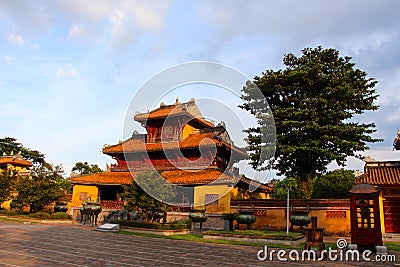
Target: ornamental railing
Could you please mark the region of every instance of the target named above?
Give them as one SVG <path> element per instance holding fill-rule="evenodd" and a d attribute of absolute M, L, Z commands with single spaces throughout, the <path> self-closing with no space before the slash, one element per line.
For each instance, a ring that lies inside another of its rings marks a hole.
<path fill-rule="evenodd" d="M 105 200 L 101 200 L 100 204 L 102 209 L 106 209 L 119 210 L 123 209 L 123 207 L 124 201 L 119 201 Z"/>

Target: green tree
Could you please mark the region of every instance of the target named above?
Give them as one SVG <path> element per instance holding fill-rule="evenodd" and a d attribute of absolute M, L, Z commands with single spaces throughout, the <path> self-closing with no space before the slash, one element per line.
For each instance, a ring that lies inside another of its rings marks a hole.
<path fill-rule="evenodd" d="M 356 68 L 350 57 L 341 57 L 338 50 L 318 48 L 303 48 L 300 58 L 290 53 L 284 56 L 283 62 L 286 68 L 278 71 L 269 70 L 254 78 L 254 83 L 261 91 L 266 99 L 254 98 L 254 87 L 249 82 L 243 89 L 242 99 L 246 102 L 241 107 L 252 112 L 262 122 L 262 115 L 269 112 L 265 100 L 267 101 L 275 119 L 276 135 L 277 140 L 274 167 L 283 175 L 298 178 L 302 198 L 311 198 L 311 180 L 320 173 L 325 172 L 328 164 L 334 160 L 342 167 L 347 156 L 358 156 L 358 152 L 368 149 L 367 143 L 372 143 L 382 140 L 372 138 L 371 134 L 375 131 L 375 124 L 355 122 L 354 117 L 367 111 L 377 110 L 378 106 L 374 104 L 378 96 L 374 88 L 377 82 L 374 78 L 367 78 L 367 73 Z M 264 120 L 264 124 L 257 128 L 248 128 L 249 149 L 250 157 L 255 168 L 266 160 L 259 155 L 262 148 L 260 135 L 266 127 L 270 127 L 270 121 Z M 264 102 L 263 107 L 259 104 Z"/>
<path fill-rule="evenodd" d="M 10 137 L 6 137 L 4 138 L 0 138 L 0 156 L 4 154 L 9 155 L 12 153 L 16 154 L 20 152 L 22 157 L 25 159 L 30 160 L 34 163 L 40 164 L 44 164 L 45 162 L 45 155 L 36 150 L 32 150 L 23 146 L 21 143 L 17 142 L 17 139 Z"/>
<path fill-rule="evenodd" d="M 6 169 L 8 170 L 0 170 L 0 203 L 2 203 L 11 199 L 13 190 L 13 186 L 17 178 L 17 172 L 11 169 Z"/>
<path fill-rule="evenodd" d="M 354 186 L 354 182 L 355 178 L 354 172 L 350 170 L 338 169 L 323 175 L 318 176 L 313 180 L 312 185 L 313 191 L 312 198 L 320 198 L 335 199 L 348 198 L 349 196 L 348 190 Z"/>
<path fill-rule="evenodd" d="M 279 199 L 286 199 L 288 190 L 289 190 L 290 197 L 291 199 L 295 199 L 299 198 L 299 192 L 298 194 L 299 189 L 298 182 L 296 178 L 291 177 L 287 177 L 281 180 L 277 179 L 273 179 L 272 182 L 274 186 L 273 195 L 274 198 Z"/>
<path fill-rule="evenodd" d="M 13 199 L 14 206 L 21 207 L 24 205 L 29 205 L 31 213 L 32 212 L 42 211 L 46 205 L 48 205 L 60 198 L 64 197 L 64 192 L 56 181 L 62 178 L 62 168 L 59 166 L 52 166 L 48 164 L 44 165 L 39 165 L 32 168 L 29 175 L 19 176 L 15 184 L 15 188 L 16 194 Z"/>
<path fill-rule="evenodd" d="M 135 180 L 134 178 L 131 184 L 124 187 L 124 193 L 120 195 L 125 199 L 125 208 L 128 210 L 136 210 L 141 218 L 145 221 L 154 221 L 160 218 L 160 214 L 162 214 L 168 210 L 168 205 L 150 196 L 147 192 L 155 193 L 160 199 L 167 200 L 169 201 L 176 197 L 177 193 L 173 186 L 167 185 L 162 177 L 155 171 L 146 171 L 138 174 Z"/>
<path fill-rule="evenodd" d="M 67 180 L 69 179 L 65 179 L 65 178 L 61 176 L 56 179 L 56 181 L 57 185 L 62 189 L 64 190 L 66 194 L 72 194 L 73 192 L 73 187 L 72 183 Z"/>
<path fill-rule="evenodd" d="M 76 172 L 80 174 L 86 174 L 97 173 L 102 172 L 102 171 L 97 164 L 93 164 L 89 165 L 88 162 L 77 162 L 73 168 L 72 168 L 71 172 Z"/>

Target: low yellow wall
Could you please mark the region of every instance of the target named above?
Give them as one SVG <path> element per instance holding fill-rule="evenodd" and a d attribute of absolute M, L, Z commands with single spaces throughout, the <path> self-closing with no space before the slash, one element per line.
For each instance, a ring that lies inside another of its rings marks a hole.
<path fill-rule="evenodd" d="M 350 208 L 348 199 L 342 200 L 310 200 L 306 201 L 302 200 L 291 200 L 290 206 L 292 206 L 296 209 L 307 209 L 307 206 L 310 206 L 309 217 L 316 216 L 318 219 L 317 226 L 324 228 L 324 232 L 329 235 L 349 235 L 351 230 L 350 221 Z M 275 230 L 286 230 L 286 224 L 287 220 L 286 213 L 287 210 L 286 201 L 269 199 L 271 200 L 233 200 L 234 203 L 231 203 L 231 212 L 238 212 L 238 209 L 253 209 L 256 216 L 256 221 L 253 225 L 254 229 L 264 230 L 268 229 Z M 294 226 L 294 230 L 298 230 L 300 226 Z M 244 224 L 241 228 L 245 228 Z"/>
<path fill-rule="evenodd" d="M 205 197 L 206 194 L 219 194 L 218 205 L 206 205 L 206 213 L 230 213 L 230 201 L 231 201 L 229 192 L 233 188 L 226 185 L 206 185 L 202 186 L 195 187 L 194 192 L 194 204 L 195 208 L 204 209 Z"/>
<path fill-rule="evenodd" d="M 231 194 L 231 199 L 239 200 L 248 199 L 269 199 L 270 197 L 268 193 L 260 192 L 249 192 L 248 190 L 241 188 L 236 187 L 232 189 Z"/>
<path fill-rule="evenodd" d="M 87 197 L 92 197 L 90 198 L 95 199 L 98 197 L 98 193 L 99 193 L 98 189 L 96 186 L 86 185 L 74 185 L 73 187 L 73 191 L 71 205 L 73 207 L 77 207 L 82 205 L 81 194 L 82 193 L 87 193 Z"/>

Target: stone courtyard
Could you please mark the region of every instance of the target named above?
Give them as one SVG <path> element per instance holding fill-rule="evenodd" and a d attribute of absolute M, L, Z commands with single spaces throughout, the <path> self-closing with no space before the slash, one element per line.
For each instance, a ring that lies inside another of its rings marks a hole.
<path fill-rule="evenodd" d="M 0 221 L 0 266 L 140 266 L 283 266 L 289 263 L 276 261 L 270 262 L 266 261 L 262 262 L 257 259 L 257 253 L 262 247 L 224 245 L 203 243 L 128 235 L 94 231 L 94 227 L 84 226 L 73 224 L 64 225 L 58 224 L 28 224 L 5 221 Z M 393 263 L 380 264 L 376 263 L 353 263 L 322 261 L 324 262 L 290 262 L 290 266 L 349 266 L 353 265 L 374 266 L 394 266 Z"/>

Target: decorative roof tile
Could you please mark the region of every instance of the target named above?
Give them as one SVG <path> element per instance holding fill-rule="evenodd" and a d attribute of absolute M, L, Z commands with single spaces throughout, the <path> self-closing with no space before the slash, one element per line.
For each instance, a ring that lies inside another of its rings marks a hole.
<path fill-rule="evenodd" d="M 181 142 L 175 142 L 153 143 L 146 143 L 142 140 L 131 138 L 127 140 L 122 143 L 115 145 L 107 146 L 103 148 L 103 153 L 108 154 L 112 154 L 128 152 L 133 152 L 131 153 L 149 151 L 147 152 L 156 151 L 161 151 L 175 149 L 189 149 L 207 147 L 215 145 L 218 146 L 223 146 L 245 156 L 247 155 L 238 148 L 227 143 L 222 140 L 217 139 L 215 132 L 207 132 L 205 133 L 193 133 L 191 134 Z"/>
<path fill-rule="evenodd" d="M 129 172 L 114 172 L 104 171 L 104 172 L 82 175 L 74 177 L 71 177 L 68 179 L 71 183 L 76 184 L 99 185 L 126 185 L 131 183 L 133 178 L 131 173 Z"/>
<path fill-rule="evenodd" d="M 203 185 L 208 184 L 213 182 L 218 184 L 223 183 L 235 183 L 237 179 L 229 175 L 218 170 L 212 169 L 206 169 L 202 170 L 182 170 L 164 171 L 160 174 L 169 182 L 178 185 Z M 131 183 L 132 177 L 136 177 L 139 172 L 132 172 L 132 174 L 129 172 L 109 172 L 107 171 L 98 173 L 76 176 L 78 177 L 70 177 L 69 181 L 74 184 L 97 185 L 126 185 Z"/>
<path fill-rule="evenodd" d="M 238 180 L 232 176 L 218 170 L 214 169 L 205 169 L 203 170 L 180 170 L 164 171 L 160 174 L 169 182 L 178 185 L 203 185 L 212 183 L 219 184 L 233 183 L 233 184 Z"/>
<path fill-rule="evenodd" d="M 372 162 L 370 163 L 366 163 L 365 169 L 365 173 L 357 178 L 356 179 L 357 184 L 365 183 L 373 185 L 400 185 L 400 162 Z"/>
<path fill-rule="evenodd" d="M 134 120 L 141 122 L 143 122 L 147 120 L 160 119 L 172 116 L 187 116 L 192 119 L 197 121 L 202 124 L 208 127 L 214 127 L 213 123 L 208 121 L 203 118 L 193 98 L 191 100 L 185 103 L 181 103 L 177 101 L 174 105 L 169 105 L 161 104 L 159 108 L 146 113 L 136 113 L 134 116 Z"/>
<path fill-rule="evenodd" d="M 32 162 L 29 161 L 24 159 L 18 154 L 14 155 L 6 156 L 4 156 L 0 158 L 0 166 L 6 166 L 9 164 L 15 166 L 26 167 L 30 167 L 32 166 Z"/>

